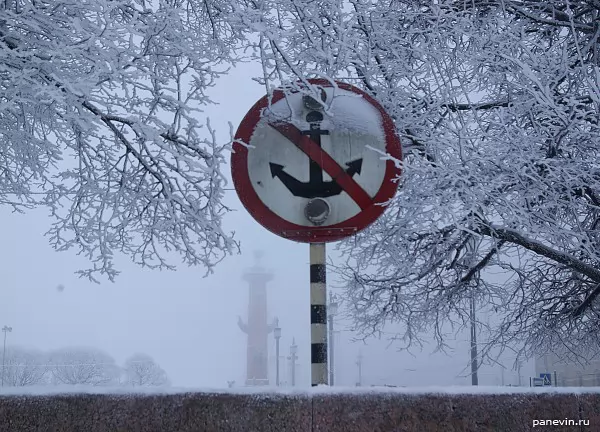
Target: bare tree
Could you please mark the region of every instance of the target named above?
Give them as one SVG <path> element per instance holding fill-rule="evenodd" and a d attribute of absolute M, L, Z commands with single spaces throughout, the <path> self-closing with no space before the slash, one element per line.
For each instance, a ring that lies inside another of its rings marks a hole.
<path fill-rule="evenodd" d="M 50 353 L 49 358 L 49 368 L 51 375 L 52 382 L 55 384 L 84 385 L 98 386 L 107 385 L 114 385 L 118 384 L 120 371 L 113 358 L 105 352 L 92 348 L 65 348 Z"/>
<path fill-rule="evenodd" d="M 125 379 L 125 384 L 133 386 L 165 386 L 169 384 L 169 381 L 166 372 L 155 362 L 153 358 L 145 354 L 135 354 L 127 359 L 124 367 Z"/>
<path fill-rule="evenodd" d="M 46 205 L 55 220 L 47 234 L 56 250 L 74 249 L 88 257 L 92 265 L 80 274 L 93 279 L 96 274 L 106 274 L 111 280 L 118 272 L 113 266 L 113 255 L 118 252 L 128 255 L 135 263 L 153 268 L 174 268 L 166 258 L 166 251 L 177 251 L 187 264 L 205 266 L 208 270 L 236 247 L 231 234 L 222 231 L 221 220 L 226 209 L 222 202 L 225 179 L 221 171 L 227 145 L 217 143 L 215 132 L 203 118 L 203 108 L 211 102 L 205 93 L 236 59 L 233 51 L 242 34 L 227 21 L 232 6 L 221 0 L 148 1 L 138 0 L 8 0 L 0 4 L 0 203 L 20 210 Z"/>
<path fill-rule="evenodd" d="M 340 270 L 347 287 L 347 300 L 357 328 L 367 335 L 379 331 L 387 322 L 401 322 L 406 330 L 395 337 L 409 346 L 418 344 L 423 335 L 434 335 L 441 347 L 444 343 L 442 324 L 449 321 L 460 329 L 469 324 L 469 300 L 472 294 L 485 313 L 495 314 L 499 324 L 486 327 L 484 355 L 492 346 L 523 345 L 522 354 L 563 346 L 566 353 L 575 353 L 581 345 L 600 349 L 597 327 L 600 311 L 600 136 L 600 3 L 596 1 L 405 1 L 379 2 L 350 0 L 350 9 L 337 0 L 288 0 L 262 5 L 259 51 L 264 68 L 263 82 L 268 85 L 298 82 L 311 75 L 347 80 L 363 87 L 387 108 L 402 139 L 405 153 L 400 191 L 384 216 L 367 230 L 341 245 L 348 264 Z M 470 257 L 466 246 L 474 237 L 478 246 Z"/>
<path fill-rule="evenodd" d="M 46 383 L 46 374 L 47 370 L 46 357 L 41 351 L 12 346 L 7 348 L 4 356 L 3 377 L 4 385 L 17 387 L 41 384 Z"/>

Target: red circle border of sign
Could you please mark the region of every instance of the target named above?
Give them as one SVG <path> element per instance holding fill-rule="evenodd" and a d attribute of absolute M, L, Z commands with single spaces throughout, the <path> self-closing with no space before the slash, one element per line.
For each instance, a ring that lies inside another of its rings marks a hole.
<path fill-rule="evenodd" d="M 235 134 L 231 159 L 232 179 L 240 200 L 249 213 L 267 230 L 283 238 L 305 243 L 330 242 L 340 240 L 366 228 L 381 216 L 387 207 L 376 203 L 384 203 L 392 199 L 398 189 L 398 184 L 392 180 L 401 175 L 401 169 L 391 160 L 387 160 L 383 183 L 373 199 L 373 204 L 353 217 L 337 224 L 320 227 L 303 226 L 292 223 L 280 217 L 262 202 L 252 185 L 248 170 L 248 148 L 239 142 L 248 144 L 261 117 L 263 110 L 268 106 L 269 100 L 268 96 L 264 96 L 252 106 L 241 122 Z M 336 85 L 341 89 L 361 95 L 364 99 L 377 109 L 381 116 L 386 139 L 386 151 L 389 155 L 398 160 L 402 159 L 401 145 L 392 119 L 378 102 L 365 92 L 349 84 L 336 81 Z M 334 87 L 330 81 L 323 79 L 309 79 L 308 83 L 325 87 Z M 276 89 L 273 94 L 271 101 L 272 105 L 285 97 L 284 90 Z"/>

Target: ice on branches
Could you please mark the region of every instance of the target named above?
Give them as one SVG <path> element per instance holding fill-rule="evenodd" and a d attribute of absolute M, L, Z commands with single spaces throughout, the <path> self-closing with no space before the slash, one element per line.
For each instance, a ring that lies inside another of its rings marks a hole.
<path fill-rule="evenodd" d="M 220 145 L 202 110 L 210 102 L 205 92 L 236 58 L 234 48 L 241 34 L 226 21 L 228 4 L 220 1 L 149 2 L 142 0 L 67 0 L 53 1 L 14 0 L 1 3 L 0 16 L 0 204 L 11 205 L 17 210 L 47 205 L 54 220 L 48 234 L 52 245 L 58 250 L 74 249 L 89 258 L 92 266 L 80 273 L 94 280 L 99 273 L 112 279 L 118 272 L 112 264 L 115 253 L 125 253 L 137 263 L 153 268 L 173 268 L 174 251 L 189 265 L 200 265 L 209 270 L 237 246 L 230 233 L 224 232 L 221 223 L 226 209 L 222 202 L 225 180 L 222 171 L 226 156 L 227 136 Z"/>
<path fill-rule="evenodd" d="M 260 48 L 265 80 L 291 81 L 310 75 L 327 76 L 360 85 L 378 99 L 393 117 L 402 140 L 405 155 L 399 193 L 384 216 L 368 230 L 345 242 L 341 248 L 349 262 L 339 270 L 347 287 L 347 298 L 356 328 L 369 335 L 389 322 L 401 323 L 396 338 L 411 347 L 432 334 L 443 347 L 449 321 L 458 329 L 469 325 L 469 299 L 474 296 L 480 310 L 484 356 L 494 347 L 512 346 L 526 355 L 551 348 L 575 354 L 582 345 L 596 353 L 600 348 L 597 327 L 600 312 L 600 6 L 598 2 L 540 1 L 380 1 L 352 0 L 348 2 L 288 0 L 274 3 L 262 20 L 281 23 L 262 33 Z"/>

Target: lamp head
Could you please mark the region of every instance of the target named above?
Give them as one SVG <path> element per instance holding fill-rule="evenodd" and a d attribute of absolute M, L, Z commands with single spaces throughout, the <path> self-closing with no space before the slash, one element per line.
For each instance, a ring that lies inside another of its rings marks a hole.
<path fill-rule="evenodd" d="M 313 97 L 309 95 L 303 95 L 302 99 L 303 101 L 304 107 L 309 110 L 321 110 L 323 109 L 323 105 Z M 322 102 L 326 102 L 327 95 L 325 91 L 321 86 L 319 89 L 320 95 Z"/>

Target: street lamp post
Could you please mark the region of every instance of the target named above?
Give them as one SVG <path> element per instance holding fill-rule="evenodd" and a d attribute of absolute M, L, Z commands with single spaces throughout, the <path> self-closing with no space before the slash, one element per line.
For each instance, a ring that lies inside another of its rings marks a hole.
<path fill-rule="evenodd" d="M 274 335 L 276 343 L 276 386 L 279 387 L 280 385 L 280 358 L 279 360 L 280 348 L 281 328 L 279 327 L 279 323 L 277 318 L 276 321 L 276 326 L 274 329 Z"/>
<path fill-rule="evenodd" d="M 471 345 L 471 377 L 472 385 L 477 386 L 478 384 L 478 366 L 477 337 L 476 318 L 475 314 L 476 310 L 475 303 L 475 299 L 473 293 L 471 293 L 470 300 L 470 331 L 471 339 L 470 337 Z"/>
<path fill-rule="evenodd" d="M 291 368 L 292 382 L 292 386 L 295 386 L 296 376 L 295 370 L 297 357 L 297 346 L 295 343 L 295 338 L 294 338 L 291 346 L 290 347 L 290 355 L 289 359 L 291 360 Z"/>
<path fill-rule="evenodd" d="M 5 362 L 6 342 L 7 333 L 12 331 L 12 327 L 6 326 L 6 325 L 1 329 L 4 333 L 3 355 L 2 360 L 2 373 L 1 386 L 3 387 L 4 382 L 5 370 Z"/>
<path fill-rule="evenodd" d="M 357 386 L 362 386 L 362 368 L 363 356 L 361 351 L 359 351 L 358 358 L 356 362 L 356 364 L 358 367 L 358 381 Z"/>
<path fill-rule="evenodd" d="M 476 305 L 476 304 L 474 291 L 478 284 L 479 272 L 474 275 L 475 285 L 471 290 L 469 302 L 470 310 L 469 316 L 470 320 L 470 331 L 471 353 L 471 381 L 473 386 L 478 386 L 478 360 L 477 337 Z M 469 269 L 475 265 L 478 239 L 472 236 L 468 241 L 466 247 L 467 250 L 466 261 L 467 268 Z"/>
<path fill-rule="evenodd" d="M 337 313 L 338 308 L 338 304 L 333 294 L 330 291 L 328 312 L 329 312 L 328 320 L 329 328 L 330 359 L 329 382 L 330 387 L 334 385 L 334 347 L 334 317 Z"/>

